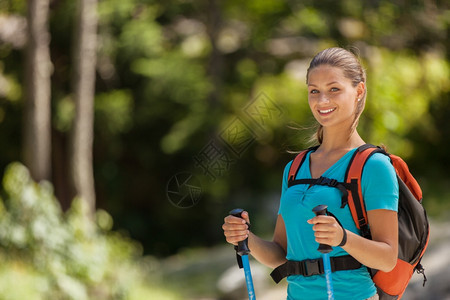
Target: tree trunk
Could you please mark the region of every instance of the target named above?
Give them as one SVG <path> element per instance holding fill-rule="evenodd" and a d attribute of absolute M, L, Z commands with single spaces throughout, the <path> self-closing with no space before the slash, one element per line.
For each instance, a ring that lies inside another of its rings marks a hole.
<path fill-rule="evenodd" d="M 70 161 L 71 170 L 70 175 L 75 194 L 80 197 L 86 202 L 91 216 L 95 211 L 95 192 L 93 168 L 93 133 L 95 82 L 96 53 L 97 35 L 97 0 L 79 0 L 78 5 L 75 33 L 74 71 L 73 84 L 76 113 L 72 129 L 70 145 L 71 150 Z"/>
<path fill-rule="evenodd" d="M 46 180 L 50 180 L 51 172 L 51 104 L 50 100 L 51 90 L 51 84 L 50 77 L 52 70 L 49 47 L 50 39 L 50 35 L 48 31 L 48 22 L 49 0 L 29 0 L 27 12 L 27 33 L 26 64 L 25 68 L 26 72 L 26 83 L 24 115 L 23 153 L 25 165 L 29 168 L 32 178 L 37 181 Z"/>
<path fill-rule="evenodd" d="M 222 1 L 214 0 L 208 0 L 207 5 L 207 33 L 211 43 L 212 48 L 207 69 L 208 76 L 209 76 L 213 85 L 213 88 L 209 96 L 209 101 L 210 107 L 213 111 L 218 108 L 218 104 L 221 102 L 220 95 L 222 95 L 223 83 L 223 75 L 224 57 L 217 45 L 217 39 L 223 24 L 221 5 Z"/>

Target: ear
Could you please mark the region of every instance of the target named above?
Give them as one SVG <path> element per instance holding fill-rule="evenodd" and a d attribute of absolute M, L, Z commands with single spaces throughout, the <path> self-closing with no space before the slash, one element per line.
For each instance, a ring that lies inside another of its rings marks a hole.
<path fill-rule="evenodd" d="M 365 91 L 365 84 L 364 82 L 360 82 L 356 87 L 357 97 L 357 99 L 362 99 L 364 95 Z"/>

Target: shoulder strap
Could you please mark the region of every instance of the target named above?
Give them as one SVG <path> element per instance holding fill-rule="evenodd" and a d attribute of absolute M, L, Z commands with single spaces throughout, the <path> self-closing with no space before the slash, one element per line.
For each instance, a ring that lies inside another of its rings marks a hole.
<path fill-rule="evenodd" d="M 362 237 L 370 237 L 370 232 L 368 227 L 367 214 L 362 194 L 361 181 L 363 169 L 365 164 L 369 157 L 375 153 L 382 153 L 386 154 L 386 152 L 380 148 L 369 144 L 362 145 L 355 152 L 348 166 L 345 177 L 345 182 L 350 186 L 350 192 L 348 196 L 348 204 L 353 218 L 357 228 L 361 230 Z"/>
<path fill-rule="evenodd" d="M 294 159 L 289 170 L 288 180 L 288 184 L 289 183 L 294 181 L 301 166 L 305 160 L 306 158 L 306 154 L 309 152 L 318 148 L 318 146 L 314 147 L 301 151 Z"/>

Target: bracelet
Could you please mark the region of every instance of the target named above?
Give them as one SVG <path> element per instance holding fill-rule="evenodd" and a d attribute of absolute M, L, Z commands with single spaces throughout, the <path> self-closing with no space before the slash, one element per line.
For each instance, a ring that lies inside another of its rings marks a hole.
<path fill-rule="evenodd" d="M 339 245 L 337 246 L 341 247 L 345 245 L 347 241 L 347 235 L 346 231 L 342 226 L 343 232 L 343 237 Z"/>

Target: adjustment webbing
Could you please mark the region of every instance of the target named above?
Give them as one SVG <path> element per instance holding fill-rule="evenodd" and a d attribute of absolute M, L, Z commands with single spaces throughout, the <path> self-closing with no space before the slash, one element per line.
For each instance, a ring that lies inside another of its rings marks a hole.
<path fill-rule="evenodd" d="M 319 185 L 333 187 L 339 189 L 342 195 L 341 198 L 341 208 L 344 208 L 348 202 L 348 192 L 351 188 L 351 184 L 337 181 L 337 180 L 320 176 L 322 177 L 311 179 L 300 179 L 292 180 L 288 181 L 288 188 L 293 186 L 296 185 L 302 184 L 315 185 Z"/>
<path fill-rule="evenodd" d="M 270 275 L 275 282 L 278 283 L 285 277 L 292 275 L 300 275 L 308 277 L 309 276 L 324 274 L 324 271 L 322 257 L 317 259 L 313 259 L 300 261 L 292 261 L 290 260 L 274 269 Z M 332 272 L 344 270 L 352 270 L 360 268 L 363 265 L 360 263 L 350 255 L 344 255 L 346 256 L 330 257 L 330 263 Z"/>

